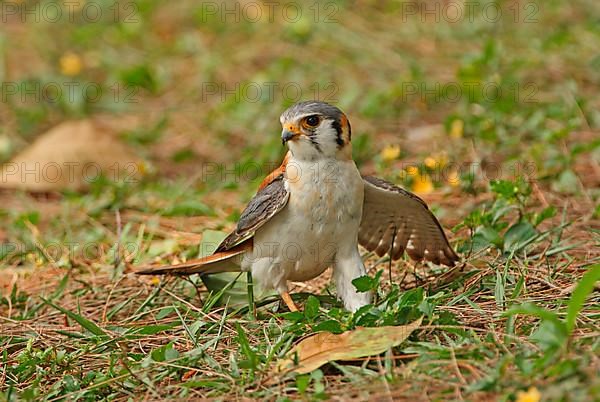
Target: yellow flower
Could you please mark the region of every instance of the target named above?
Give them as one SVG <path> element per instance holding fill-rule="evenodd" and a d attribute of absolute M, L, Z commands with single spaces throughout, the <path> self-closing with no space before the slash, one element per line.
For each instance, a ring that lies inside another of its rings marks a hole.
<path fill-rule="evenodd" d="M 153 285 L 158 286 L 160 283 L 160 278 L 157 276 L 153 276 L 150 281 Z"/>
<path fill-rule="evenodd" d="M 81 58 L 76 53 L 68 52 L 61 56 L 59 62 L 61 74 L 68 76 L 74 76 L 80 73 L 83 68 L 83 62 Z"/>
<path fill-rule="evenodd" d="M 427 194 L 432 192 L 434 188 L 431 178 L 427 175 L 418 175 L 415 179 L 412 188 L 413 191 L 418 194 Z"/>
<path fill-rule="evenodd" d="M 530 387 L 526 392 L 520 391 L 517 394 L 516 402 L 539 402 L 541 398 L 541 394 L 536 387 Z"/>
<path fill-rule="evenodd" d="M 387 145 L 381 152 L 381 158 L 382 158 L 384 162 L 389 162 L 399 158 L 401 151 L 400 146 L 398 145 Z"/>
<path fill-rule="evenodd" d="M 418 168 L 415 166 L 408 166 L 405 170 L 407 175 L 412 176 L 416 176 L 418 173 Z"/>
<path fill-rule="evenodd" d="M 424 159 L 424 164 L 427 168 L 431 169 L 435 169 L 438 163 L 436 159 L 433 156 L 429 156 Z"/>
<path fill-rule="evenodd" d="M 432 170 L 438 168 L 442 168 L 447 164 L 448 160 L 447 156 L 444 151 L 439 153 L 436 153 L 429 156 L 424 159 L 424 165 L 428 168 Z"/>
<path fill-rule="evenodd" d="M 144 176 L 151 173 L 152 171 L 152 166 L 145 161 L 143 160 L 138 160 L 136 164 L 137 170 L 138 171 L 134 172 L 137 177 L 137 175 Z"/>
<path fill-rule="evenodd" d="M 460 138 L 463 136 L 464 128 L 464 124 L 463 120 L 457 119 L 452 121 L 450 129 L 450 137 L 455 139 Z"/>

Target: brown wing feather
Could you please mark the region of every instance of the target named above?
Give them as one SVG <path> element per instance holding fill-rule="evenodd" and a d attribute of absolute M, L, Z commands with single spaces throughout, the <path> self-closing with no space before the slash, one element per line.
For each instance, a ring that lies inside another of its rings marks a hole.
<path fill-rule="evenodd" d="M 259 190 L 255 196 L 250 202 L 240 217 L 236 229 L 225 238 L 217 248 L 216 252 L 226 251 L 248 239 L 254 236 L 254 233 L 270 219 L 285 207 L 289 198 L 289 192 L 285 186 L 283 173 L 280 173 L 277 177 L 272 179 L 266 186 Z"/>
<path fill-rule="evenodd" d="M 285 207 L 289 198 L 289 194 L 284 182 L 284 173 L 288 158 L 287 154 L 282 166 L 273 172 L 264 180 L 255 196 L 242 213 L 235 230 L 226 237 L 217 248 L 213 255 L 188 261 L 182 264 L 141 268 L 135 272 L 142 275 L 176 274 L 187 275 L 195 273 L 206 274 L 231 271 L 232 272 L 239 271 L 239 262 L 241 254 L 252 249 L 254 233 L 280 211 Z"/>
<path fill-rule="evenodd" d="M 371 176 L 364 176 L 365 187 L 363 213 L 359 233 L 359 243 L 369 251 L 375 251 L 379 257 L 389 252 L 393 260 L 399 259 L 405 250 L 413 260 L 420 260 L 424 259 L 435 263 L 453 266 L 460 259 L 449 244 L 441 226 L 424 201 L 417 196 L 387 181 Z"/>
<path fill-rule="evenodd" d="M 215 252 L 214 254 L 204 257 L 187 261 L 181 264 L 143 267 L 135 271 L 136 274 L 145 275 L 162 275 L 166 274 L 187 275 L 198 273 L 203 274 L 207 274 L 223 272 L 236 272 L 240 271 L 239 258 L 234 258 L 239 256 L 252 248 L 252 238 L 230 250 L 222 252 Z"/>

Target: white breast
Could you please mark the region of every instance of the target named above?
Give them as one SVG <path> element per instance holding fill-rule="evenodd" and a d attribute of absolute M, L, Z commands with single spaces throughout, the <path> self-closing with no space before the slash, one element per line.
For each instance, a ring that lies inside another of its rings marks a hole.
<path fill-rule="evenodd" d="M 311 279 L 322 273 L 332 263 L 340 244 L 350 242 L 357 243 L 358 228 L 362 214 L 363 195 L 364 191 L 362 179 L 353 161 L 324 160 L 308 161 L 299 161 L 291 158 L 286 169 L 286 183 L 290 192 L 290 198 L 287 206 L 256 233 L 254 240 L 253 260 L 249 262 L 255 279 L 265 287 L 281 289 L 287 281 L 303 281 Z"/>

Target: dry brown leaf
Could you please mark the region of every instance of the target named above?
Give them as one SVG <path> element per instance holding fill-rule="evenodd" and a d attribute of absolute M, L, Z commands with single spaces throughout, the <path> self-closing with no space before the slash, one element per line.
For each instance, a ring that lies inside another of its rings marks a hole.
<path fill-rule="evenodd" d="M 331 361 L 340 360 L 345 360 L 380 354 L 392 347 L 398 345 L 408 338 L 411 333 L 421 325 L 422 317 L 405 326 L 392 326 L 360 328 L 339 334 L 334 334 L 327 332 L 318 333 L 304 339 L 291 350 L 286 359 L 280 361 L 277 365 L 277 371 L 281 373 L 294 372 L 300 374 L 308 373 Z"/>
<path fill-rule="evenodd" d="M 142 161 L 115 137 L 114 133 L 88 120 L 82 120 L 62 123 L 43 134 L 33 143 L 9 162 L 2 164 L 0 174 L 0 188 L 25 190 L 35 192 L 57 191 L 67 189 L 79 190 L 86 187 L 90 182 L 102 175 L 112 180 L 137 180 L 141 175 Z"/>

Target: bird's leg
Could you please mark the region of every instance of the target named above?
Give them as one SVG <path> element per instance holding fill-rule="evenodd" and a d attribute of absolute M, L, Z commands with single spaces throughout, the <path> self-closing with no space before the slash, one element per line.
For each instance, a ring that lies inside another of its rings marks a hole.
<path fill-rule="evenodd" d="M 333 277 L 335 281 L 338 297 L 342 299 L 346 309 L 353 312 L 366 305 L 372 303 L 372 292 L 358 292 L 351 281 L 366 274 L 366 270 L 358 251 L 358 247 L 356 243 L 352 244 L 348 243 L 345 248 L 341 248 L 337 251 L 333 267 Z"/>
<path fill-rule="evenodd" d="M 288 308 L 291 312 L 295 312 L 299 310 L 298 309 L 291 297 L 288 291 L 287 290 L 280 293 L 282 299 Z"/>

